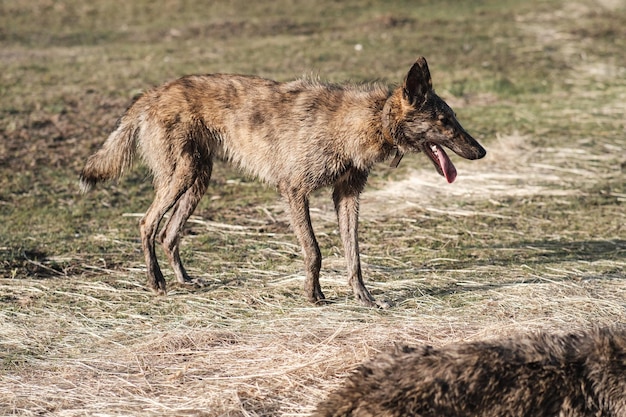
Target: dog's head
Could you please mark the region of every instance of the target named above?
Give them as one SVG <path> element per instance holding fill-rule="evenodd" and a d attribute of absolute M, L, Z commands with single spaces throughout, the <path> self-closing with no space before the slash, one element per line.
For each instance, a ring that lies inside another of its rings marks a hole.
<path fill-rule="evenodd" d="M 456 178 L 456 169 L 441 146 L 445 146 L 464 158 L 472 160 L 484 157 L 486 153 L 485 149 L 470 135 L 463 128 L 456 118 L 454 111 L 434 92 L 429 69 L 425 58 L 419 57 L 410 69 L 402 86 L 398 88 L 388 101 L 383 112 L 383 123 L 389 126 L 390 133 L 398 149 L 399 155 L 406 151 L 423 152 L 431 159 L 440 174 L 450 183 Z M 400 162 L 397 156 L 396 161 Z"/>

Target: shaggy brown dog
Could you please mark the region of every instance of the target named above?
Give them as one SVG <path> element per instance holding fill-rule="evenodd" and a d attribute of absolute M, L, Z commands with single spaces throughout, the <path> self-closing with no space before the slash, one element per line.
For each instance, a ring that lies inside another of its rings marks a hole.
<path fill-rule="evenodd" d="M 507 340 L 455 344 L 439 348 L 427 346 L 416 348 L 403 348 L 389 354 L 383 354 L 363 365 L 349 378 L 344 386 L 319 404 L 314 416 L 355 416 L 364 417 L 419 416 L 492 417 L 515 416 L 552 417 L 626 416 L 626 326 L 621 326 L 560 335 L 541 333 Z"/>
<path fill-rule="evenodd" d="M 322 261 L 320 249 L 312 227 L 309 209 L 309 195 L 321 187 L 331 187 L 348 270 L 348 281 L 357 300 L 368 306 L 386 307 L 388 303 L 376 301 L 364 285 L 358 245 L 358 220 L 359 198 L 373 165 L 395 155 L 392 163 L 395 167 L 406 152 L 424 153 L 447 182 L 454 182 L 457 172 L 444 147 L 467 159 L 478 159 L 485 156 L 486 150 L 462 128 L 452 109 L 433 91 L 431 76 L 425 58 L 419 57 L 409 70 L 403 84 L 392 89 L 378 84 L 367 85 L 331 84 L 303 80 L 281 83 L 257 77 L 222 74 L 187 76 L 144 93 L 131 105 L 101 149 L 89 158 L 81 174 L 81 187 L 85 192 L 101 181 L 118 178 L 131 167 L 134 157 L 139 154 L 152 172 L 156 196 L 140 224 L 149 287 L 159 294 L 166 294 L 166 282 L 157 260 L 155 244 L 160 242 L 179 283 L 193 282 L 184 267 L 179 252 L 180 238 L 184 225 L 207 190 L 215 159 L 223 159 L 278 189 L 289 206 L 291 224 L 302 248 L 306 273 L 305 292 L 310 301 L 318 303 L 324 300 L 319 278 Z M 164 221 L 167 211 L 172 214 Z"/>

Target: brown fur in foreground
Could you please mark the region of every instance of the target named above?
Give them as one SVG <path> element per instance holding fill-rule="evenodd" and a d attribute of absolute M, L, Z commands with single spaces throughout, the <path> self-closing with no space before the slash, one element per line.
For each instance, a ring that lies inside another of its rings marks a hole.
<path fill-rule="evenodd" d="M 375 301 L 363 284 L 357 237 L 359 196 L 374 164 L 396 154 L 395 164 L 405 152 L 425 152 L 440 173 L 451 183 L 457 175 L 454 166 L 443 150 L 444 145 L 466 159 L 482 158 L 486 152 L 459 124 L 453 111 L 435 94 L 426 60 L 420 57 L 409 71 L 403 85 L 391 90 L 379 85 L 362 86 L 327 84 L 303 80 L 283 83 L 251 76 L 217 74 L 185 77 L 148 91 L 137 99 L 120 119 L 117 127 L 100 150 L 89 158 L 81 174 L 81 188 L 85 192 L 99 182 L 120 177 L 131 165 L 137 150 L 154 175 L 155 200 L 140 221 L 141 235 L 149 286 L 158 293 L 165 294 L 166 284 L 156 258 L 155 242 L 160 241 L 179 282 L 190 282 L 179 255 L 180 234 L 185 223 L 206 191 L 212 170 L 214 158 L 223 158 L 278 189 L 289 205 L 292 226 L 302 247 L 306 272 L 305 291 L 310 301 L 318 302 L 324 299 L 319 280 L 321 253 L 312 228 L 309 212 L 309 194 L 320 187 L 331 186 L 348 268 L 348 280 L 357 299 L 368 305 L 376 305 Z M 159 233 L 159 225 L 168 211 L 172 214 Z"/>
<path fill-rule="evenodd" d="M 543 333 L 497 342 L 480 342 L 450 345 L 440 348 L 425 346 L 416 349 L 406 348 L 391 354 L 383 354 L 360 367 L 347 381 L 345 385 L 320 404 L 313 416 L 320 417 L 342 416 L 365 417 L 435 416 L 476 417 L 529 416 L 538 417 L 626 417 L 626 327 L 615 327 L 561 335 Z"/>

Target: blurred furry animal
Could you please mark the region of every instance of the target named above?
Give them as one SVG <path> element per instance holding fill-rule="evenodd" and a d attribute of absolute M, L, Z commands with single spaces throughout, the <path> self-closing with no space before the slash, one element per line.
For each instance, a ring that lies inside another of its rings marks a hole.
<path fill-rule="evenodd" d="M 153 173 L 155 199 L 140 222 L 141 240 L 147 268 L 148 286 L 161 295 L 166 293 L 166 284 L 155 255 L 155 240 L 160 242 L 179 282 L 183 283 L 191 281 L 179 257 L 179 241 L 182 228 L 207 189 L 215 156 L 230 161 L 246 172 L 277 188 L 289 205 L 292 227 L 302 247 L 306 272 L 305 291 L 309 301 L 318 302 L 324 299 L 319 280 L 321 253 L 312 229 L 309 211 L 309 194 L 320 187 L 331 186 L 347 263 L 349 282 L 357 299 L 373 307 L 376 302 L 364 285 L 360 265 L 357 235 L 359 196 L 374 164 L 396 154 L 395 165 L 405 152 L 425 152 L 440 173 L 451 183 L 457 175 L 454 166 L 443 150 L 444 145 L 466 159 L 481 159 L 486 152 L 461 126 L 449 106 L 435 94 L 426 60 L 420 57 L 411 68 L 403 84 L 392 90 L 380 85 L 341 85 L 302 80 L 283 83 L 251 76 L 219 74 L 187 76 L 148 91 L 132 103 L 102 147 L 88 159 L 80 175 L 81 189 L 85 192 L 99 182 L 120 177 L 132 164 L 137 150 Z M 159 233 L 159 224 L 169 210 L 172 214 Z"/>
<path fill-rule="evenodd" d="M 440 416 L 475 417 L 528 416 L 539 417 L 626 417 L 626 327 L 622 326 L 557 335 L 542 333 L 507 340 L 454 344 L 438 348 L 427 346 L 399 349 L 392 353 L 382 354 L 359 368 L 342 387 L 318 405 L 315 417 L 347 416 L 358 417 Z"/>

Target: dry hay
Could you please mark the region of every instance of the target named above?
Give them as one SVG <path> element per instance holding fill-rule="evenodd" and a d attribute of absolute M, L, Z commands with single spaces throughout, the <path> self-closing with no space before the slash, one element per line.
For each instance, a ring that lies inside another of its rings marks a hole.
<path fill-rule="evenodd" d="M 258 415 L 303 415 L 354 367 L 366 358 L 394 344 L 414 344 L 424 342 L 439 345 L 452 341 L 489 338 L 537 328 L 567 329 L 590 321 L 609 323 L 624 320 L 624 284 L 609 277 L 561 280 L 556 270 L 554 277 L 538 276 L 536 282 L 514 283 L 495 288 L 472 282 L 457 282 L 458 295 L 448 300 L 426 294 L 419 296 L 419 311 L 399 307 L 383 313 L 357 307 L 351 302 L 339 302 L 327 307 L 281 307 L 294 301 L 278 297 L 266 302 L 261 291 L 247 291 L 246 300 L 211 300 L 198 295 L 184 297 L 188 307 L 177 321 L 165 323 L 139 312 L 159 302 L 138 291 L 136 300 L 102 301 L 104 291 L 112 291 L 108 287 L 95 288 L 91 282 L 78 287 L 73 297 L 91 298 L 96 310 L 118 310 L 119 318 L 92 319 L 69 311 L 40 312 L 42 316 L 50 315 L 46 329 L 11 326 L 9 317 L 4 317 L 2 343 L 11 350 L 52 350 L 43 359 L 29 359 L 28 368 L 18 373 L 3 374 L 0 392 L 3 414 L 102 415 L 140 414 L 253 416 Z M 415 287 L 415 283 L 396 282 L 388 285 L 372 285 L 375 291 L 393 292 Z M 281 293 L 281 287 L 292 283 L 273 282 L 272 293 Z"/>

